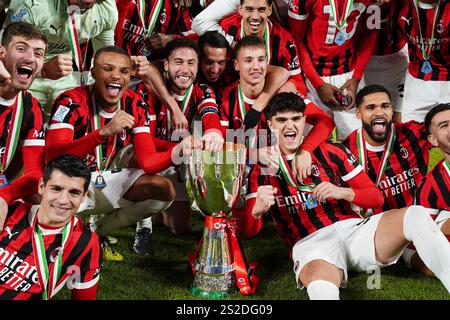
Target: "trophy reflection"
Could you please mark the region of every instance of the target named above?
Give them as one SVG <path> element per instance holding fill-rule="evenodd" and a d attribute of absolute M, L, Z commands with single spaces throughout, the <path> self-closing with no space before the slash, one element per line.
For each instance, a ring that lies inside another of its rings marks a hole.
<path fill-rule="evenodd" d="M 253 294 L 258 281 L 247 261 L 234 231 L 231 210 L 236 205 L 244 178 L 245 172 L 246 149 L 243 144 L 224 143 L 223 152 L 213 152 L 194 149 L 189 160 L 187 187 L 192 198 L 205 217 L 205 224 L 203 236 L 198 245 L 196 251 L 189 257 L 192 270 L 195 275 L 191 290 L 194 295 L 212 298 L 219 298 L 227 296 L 237 285 L 243 295 Z"/>

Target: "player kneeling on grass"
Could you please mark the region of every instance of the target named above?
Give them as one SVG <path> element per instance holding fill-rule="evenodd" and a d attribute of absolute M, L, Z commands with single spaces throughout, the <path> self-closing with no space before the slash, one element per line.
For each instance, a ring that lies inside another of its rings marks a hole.
<path fill-rule="evenodd" d="M 413 242 L 424 261 L 443 283 L 450 293 L 450 245 L 444 236 L 422 206 L 413 206 L 384 212 L 363 220 L 351 207 L 351 203 L 363 208 L 379 207 L 384 202 L 381 193 L 371 181 L 350 151 L 341 145 L 327 141 L 318 146 L 312 153 L 312 175 L 298 183 L 289 168 L 289 163 L 300 145 L 305 121 L 305 103 L 301 98 L 291 93 L 280 93 L 273 98 L 265 110 L 267 122 L 272 131 L 278 131 L 280 169 L 276 173 L 258 164 L 250 171 L 248 191 L 245 207 L 236 213 L 240 232 L 250 236 L 256 235 L 262 227 L 262 215 L 270 211 L 279 233 L 291 249 L 296 280 L 301 287 L 306 286 L 310 299 L 339 299 L 339 287 L 347 282 L 347 270 L 365 271 L 374 266 L 383 267 L 396 262 L 409 242 Z"/>
<path fill-rule="evenodd" d="M 16 202 L 9 206 L 4 228 L 0 233 L 0 250 L 2 258 L 0 262 L 0 299 L 51 299 L 66 283 L 71 290 L 72 299 L 95 299 L 98 284 L 101 261 L 99 237 L 91 231 L 75 215 L 87 194 L 91 176 L 89 168 L 79 159 L 70 155 L 61 155 L 48 163 L 45 168 L 44 177 L 40 180 L 38 190 L 41 197 L 40 205 L 34 205 L 30 203 Z"/>
<path fill-rule="evenodd" d="M 178 144 L 160 140 L 151 136 L 149 127 L 150 117 L 146 103 L 128 87 L 132 74 L 143 77 L 148 76 L 149 69 L 146 57 L 137 57 L 132 68 L 132 61 L 126 51 L 118 47 L 111 46 L 100 49 L 96 54 L 91 73 L 96 82 L 89 86 L 83 86 L 64 92 L 54 103 L 47 139 L 46 152 L 47 161 L 62 153 L 68 153 L 81 157 L 93 172 L 89 195 L 80 208 L 80 214 L 96 214 L 103 217 L 96 221 L 94 229 L 101 238 L 105 253 L 105 259 L 122 261 L 123 257 L 112 254 L 110 259 L 108 252 L 113 253 L 104 236 L 116 228 L 125 227 L 168 208 L 174 199 L 175 193 L 172 183 L 167 179 L 155 174 L 174 164 L 174 160 L 178 159 L 184 147 L 190 148 L 191 138 L 186 138 Z M 112 168 L 111 164 L 121 151 L 129 144 L 133 145 L 139 168 Z"/>

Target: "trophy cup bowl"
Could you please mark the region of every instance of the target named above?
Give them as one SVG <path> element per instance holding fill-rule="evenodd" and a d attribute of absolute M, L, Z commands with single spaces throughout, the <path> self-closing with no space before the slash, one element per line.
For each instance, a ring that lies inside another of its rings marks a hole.
<path fill-rule="evenodd" d="M 191 290 L 194 295 L 212 298 L 219 298 L 227 296 L 235 286 L 235 279 L 233 258 L 230 246 L 229 231 L 231 223 L 231 211 L 238 199 L 245 172 L 246 149 L 243 144 L 228 143 L 224 143 L 223 151 L 215 152 L 194 149 L 189 160 L 187 186 L 188 192 L 205 217 L 205 226 L 203 236 L 195 252 L 190 259 L 192 268 L 195 275 Z"/>

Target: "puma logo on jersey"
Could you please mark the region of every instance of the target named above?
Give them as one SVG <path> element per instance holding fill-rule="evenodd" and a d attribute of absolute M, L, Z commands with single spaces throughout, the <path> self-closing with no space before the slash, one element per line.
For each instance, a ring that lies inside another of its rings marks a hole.
<path fill-rule="evenodd" d="M 8 234 L 8 238 L 10 239 L 15 235 L 19 233 L 20 232 L 11 233 L 11 230 L 9 226 L 5 227 L 5 230 Z"/>
<path fill-rule="evenodd" d="M 406 21 L 409 27 L 410 20 L 413 18 L 411 16 L 408 20 L 406 17 L 402 16 L 401 19 L 402 20 Z"/>
<path fill-rule="evenodd" d="M 53 31 L 54 29 L 55 34 L 58 34 L 58 29 L 62 28 L 61 27 L 60 25 L 60 27 L 56 27 L 52 24 L 51 23 L 50 27 Z"/>
<path fill-rule="evenodd" d="M 33 6 L 37 6 L 39 5 L 35 3 L 35 0 L 31 0 L 31 8 L 35 7 Z"/>

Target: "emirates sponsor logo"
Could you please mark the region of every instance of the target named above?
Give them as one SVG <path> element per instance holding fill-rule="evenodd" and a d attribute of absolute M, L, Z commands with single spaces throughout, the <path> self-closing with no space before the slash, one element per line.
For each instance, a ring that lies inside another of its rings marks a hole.
<path fill-rule="evenodd" d="M 33 265 L 28 264 L 28 263 L 19 257 L 17 252 L 10 252 L 5 248 L 0 248 L 0 282 L 4 283 L 14 290 L 22 292 L 26 292 L 30 289 L 32 285 L 38 283 L 38 277 L 36 267 Z"/>
<path fill-rule="evenodd" d="M 404 170 L 403 172 L 393 176 L 386 177 L 380 182 L 378 186 L 382 191 L 384 197 L 388 197 L 397 195 L 407 191 L 416 187 L 416 183 L 413 177 L 420 172 L 419 167 L 415 167 L 408 170 Z"/>

